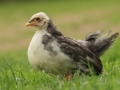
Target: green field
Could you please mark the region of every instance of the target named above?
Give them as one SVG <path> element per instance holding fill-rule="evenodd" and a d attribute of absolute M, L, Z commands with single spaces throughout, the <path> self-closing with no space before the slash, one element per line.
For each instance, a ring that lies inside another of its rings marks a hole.
<path fill-rule="evenodd" d="M 118 0 L 113 0 L 115 1 L 109 0 L 100 1 L 91 0 L 93 1 L 87 0 L 82 0 L 58 1 L 51 0 L 53 1 L 40 1 L 34 0 L 36 1 L 24 2 L 5 2 L 7 3 L 1 2 L 0 5 L 0 68 L 0 90 L 120 90 L 120 52 L 119 54 L 120 48 L 120 37 L 118 38 L 114 44 L 107 53 L 104 54 L 101 58 L 104 68 L 103 66 L 104 71 L 102 75 L 96 76 L 79 76 L 77 72 L 72 80 L 68 82 L 61 78 L 53 75 L 49 75 L 43 72 L 38 71 L 33 68 L 28 61 L 27 56 L 27 48 L 31 39 L 35 32 L 35 28 L 30 27 L 28 28 L 25 27 L 25 24 L 33 14 L 37 13 L 42 11 L 47 13 L 52 19 L 55 24 L 60 31 L 65 35 L 75 39 L 84 39 L 85 35 L 90 32 L 95 31 L 102 29 L 104 33 L 112 29 L 112 33 L 119 32 L 120 32 L 120 1 Z"/>

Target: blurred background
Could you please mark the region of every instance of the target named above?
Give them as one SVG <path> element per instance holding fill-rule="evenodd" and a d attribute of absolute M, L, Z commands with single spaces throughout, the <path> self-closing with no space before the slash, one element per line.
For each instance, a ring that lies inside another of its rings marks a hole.
<path fill-rule="evenodd" d="M 112 33 L 115 33 L 116 31 L 120 32 L 120 1 L 118 0 L 104 0 L 100 1 L 96 0 L 38 0 L 32 0 L 28 2 L 28 0 L 0 0 L 0 54 L 2 55 L 6 53 L 16 52 L 19 51 L 23 52 L 23 50 L 26 54 L 28 46 L 36 30 L 35 28 L 31 27 L 25 27 L 25 23 L 29 20 L 32 15 L 39 12 L 44 12 L 48 14 L 50 16 L 58 30 L 59 30 L 66 36 L 76 39 L 84 39 L 87 33 L 99 30 L 103 30 L 105 32 L 104 33 L 110 30 L 112 30 Z M 119 40 L 116 41 L 119 42 Z"/>

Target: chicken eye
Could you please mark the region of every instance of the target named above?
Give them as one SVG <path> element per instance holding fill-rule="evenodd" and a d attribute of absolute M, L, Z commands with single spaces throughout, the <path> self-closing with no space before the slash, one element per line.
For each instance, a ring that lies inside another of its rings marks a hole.
<path fill-rule="evenodd" d="M 41 19 L 40 18 L 36 18 L 37 21 Z"/>

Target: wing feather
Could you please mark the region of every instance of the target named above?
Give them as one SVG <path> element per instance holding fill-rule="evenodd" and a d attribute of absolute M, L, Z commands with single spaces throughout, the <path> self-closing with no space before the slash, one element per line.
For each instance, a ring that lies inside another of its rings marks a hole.
<path fill-rule="evenodd" d="M 74 62 L 79 63 L 78 65 L 78 69 L 79 69 L 83 72 L 85 72 L 87 70 L 88 73 L 89 64 L 88 66 L 88 62 L 92 68 L 93 66 L 93 70 L 94 70 L 96 74 L 100 74 L 102 70 L 102 64 L 100 59 L 93 53 L 87 48 L 79 42 L 77 42 L 77 41 L 67 37 L 62 36 L 58 36 L 60 37 L 57 37 L 57 40 L 60 46 L 61 51 L 65 54 L 69 56 L 69 57 L 73 59 Z M 84 67 L 81 67 L 82 66 Z"/>

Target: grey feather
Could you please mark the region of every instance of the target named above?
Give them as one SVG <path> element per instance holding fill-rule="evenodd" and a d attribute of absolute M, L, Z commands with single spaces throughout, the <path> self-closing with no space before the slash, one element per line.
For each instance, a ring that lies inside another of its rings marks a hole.
<path fill-rule="evenodd" d="M 50 35 L 45 34 L 45 36 L 44 34 L 42 38 L 42 42 L 44 45 L 44 49 L 49 51 L 50 53 L 49 54 L 53 56 L 54 54 L 54 56 L 57 55 L 57 52 L 53 50 L 52 44 L 54 40 L 54 37 L 48 36 Z"/>
<path fill-rule="evenodd" d="M 89 63 L 92 68 L 93 66 L 93 70 L 97 75 L 101 73 L 102 69 L 102 64 L 99 58 L 88 49 L 80 43 L 79 43 L 76 41 L 70 38 L 62 36 L 57 37 L 56 39 L 60 46 L 61 51 L 65 54 L 67 55 L 74 60 L 75 63 L 76 61 L 77 68 L 82 72 L 88 74 L 88 71 L 90 75 L 90 70 L 88 64 Z M 79 68 L 82 67 L 87 67 L 83 69 L 84 68 Z M 77 64 L 80 63 L 82 64 Z"/>
<path fill-rule="evenodd" d="M 87 33 L 85 40 L 90 42 L 94 42 L 99 36 L 102 32 L 102 30 L 100 30 L 94 33 L 92 32 L 88 34 Z"/>
<path fill-rule="evenodd" d="M 56 29 L 52 22 L 53 21 L 50 21 L 47 28 L 47 32 L 51 34 L 51 35 L 54 39 L 59 45 L 60 48 L 62 52 L 68 56 L 73 60 L 73 64 L 76 64 L 76 68 L 75 68 L 72 70 L 78 69 L 82 72 L 80 73 L 90 74 L 91 72 L 90 67 L 89 69 L 89 64 L 91 68 L 92 66 L 92 70 L 95 74 L 100 75 L 98 74 L 102 73 L 102 67 L 103 69 L 102 63 L 99 57 L 100 56 L 111 46 L 115 38 L 117 38 L 118 34 L 118 33 L 112 35 L 111 37 L 107 38 L 107 37 L 110 32 L 109 32 L 104 35 L 100 37 L 100 35 L 102 32 L 102 30 L 100 30 L 94 33 L 90 33 L 86 36 L 85 40 L 81 41 L 81 40 L 76 41 L 76 40 L 63 36 L 63 34 Z"/>
<path fill-rule="evenodd" d="M 115 39 L 118 37 L 119 33 L 118 32 L 114 34 L 109 37 L 107 36 L 112 32 L 110 31 L 108 32 L 102 36 L 99 35 L 102 33 L 100 31 L 97 31 L 97 32 L 89 34 L 88 33 L 87 37 L 84 39 L 89 42 L 93 45 L 94 49 L 93 52 L 91 49 L 91 51 L 97 55 L 99 57 L 105 53 L 112 45 Z M 101 33 L 97 33 L 99 32 L 100 32 Z"/>

